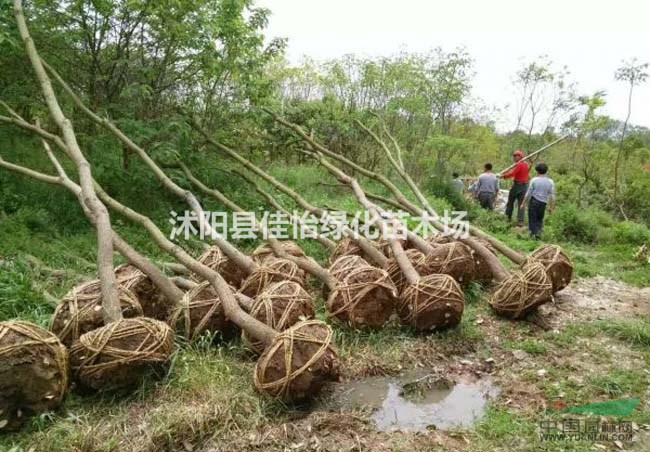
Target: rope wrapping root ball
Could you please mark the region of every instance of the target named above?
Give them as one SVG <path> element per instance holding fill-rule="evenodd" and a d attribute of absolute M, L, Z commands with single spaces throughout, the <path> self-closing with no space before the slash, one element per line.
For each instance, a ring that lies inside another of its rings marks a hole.
<path fill-rule="evenodd" d="M 521 318 L 541 305 L 552 300 L 552 283 L 544 267 L 541 263 L 534 261 L 530 261 L 519 271 L 515 272 L 508 278 L 499 285 L 491 298 L 490 303 L 491 307 L 497 314 L 508 318 L 515 319 Z"/>
<path fill-rule="evenodd" d="M 95 390 L 111 390 L 131 388 L 140 384 L 143 379 L 151 374 L 161 378 L 167 371 L 170 358 L 175 348 L 173 331 L 166 323 L 146 317 L 138 317 L 130 319 L 122 319 L 82 335 L 70 350 L 70 359 L 74 379 L 84 388 Z"/>
<path fill-rule="evenodd" d="M 256 299 L 251 310 L 250 315 L 263 323 L 280 332 L 303 320 L 307 320 L 313 318 L 315 314 L 315 306 L 312 296 L 297 283 L 290 281 L 282 281 L 270 284 Z M 245 343 L 257 354 L 261 354 L 264 349 L 264 344 L 254 338 L 244 330 L 241 335 Z"/>
<path fill-rule="evenodd" d="M 124 264 L 116 267 L 115 272 L 118 284 L 135 294 L 142 308 L 143 314 L 145 316 L 165 321 L 170 316 L 173 305 L 158 289 L 153 283 L 150 278 L 136 267 L 130 264 Z"/>
<path fill-rule="evenodd" d="M 271 257 L 275 257 L 274 251 L 271 246 L 267 243 L 265 243 L 254 250 L 254 251 L 251 255 L 252 259 L 259 263 L 263 263 L 267 258 Z M 295 242 L 286 240 L 288 241 L 280 241 L 279 244 L 281 249 L 286 253 L 291 256 L 300 257 L 306 257 L 305 253 Z"/>
<path fill-rule="evenodd" d="M 398 293 L 401 293 L 408 283 L 401 268 L 395 258 L 391 258 L 387 263 L 385 269 L 397 290 Z M 407 257 L 419 275 L 427 275 L 429 270 L 425 263 L 425 255 L 414 247 L 405 251 Z"/>
<path fill-rule="evenodd" d="M 460 323 L 464 307 L 464 297 L 461 287 L 451 276 L 444 274 L 432 274 L 421 277 L 416 284 L 408 284 L 401 294 L 401 302 L 397 312 L 403 324 L 409 325 L 419 331 L 428 331 L 452 327 Z"/>
<path fill-rule="evenodd" d="M 355 328 L 380 328 L 386 323 L 394 312 L 396 303 L 397 291 L 386 271 L 369 265 L 363 261 L 360 265 L 352 266 L 355 262 L 360 263 L 357 259 L 347 259 L 348 268 L 338 268 L 337 275 L 341 275 L 336 285 L 327 298 L 326 307 L 329 315 L 335 317 L 346 325 Z"/>
<path fill-rule="evenodd" d="M 225 279 L 227 283 L 234 287 L 240 287 L 246 276 L 245 272 L 223 253 L 218 246 L 210 246 L 198 259 L 198 261 L 221 275 Z M 191 277 L 194 281 L 201 282 L 205 279 L 194 273 L 192 273 Z"/>
<path fill-rule="evenodd" d="M 542 245 L 530 254 L 527 260 L 524 264 L 525 265 L 532 259 L 541 263 L 545 268 L 547 273 L 551 280 L 553 287 L 553 292 L 557 292 L 568 286 L 572 278 L 574 266 L 568 255 L 564 252 L 562 248 L 556 245 Z"/>
<path fill-rule="evenodd" d="M 102 309 L 101 281 L 93 280 L 75 287 L 65 295 L 57 306 L 53 314 L 50 325 L 50 330 L 57 335 L 64 345 L 71 346 L 81 335 L 104 325 Z M 123 316 L 129 318 L 143 315 L 143 310 L 135 294 L 124 287 L 118 285 L 118 294 Z"/>
<path fill-rule="evenodd" d="M 331 254 L 329 258 L 330 265 L 337 261 L 340 257 L 347 256 L 354 256 L 365 257 L 363 252 L 359 245 L 348 237 L 344 237 L 338 241 L 335 249 Z"/>
<path fill-rule="evenodd" d="M 297 283 L 304 287 L 306 283 L 306 274 L 294 262 L 284 259 L 275 258 L 269 257 L 251 274 L 244 280 L 240 288 L 240 292 L 249 297 L 254 298 L 264 290 L 271 283 L 285 280 L 289 280 Z"/>
<path fill-rule="evenodd" d="M 330 266 L 328 270 L 329 273 L 335 280 L 340 281 L 355 268 L 370 265 L 367 261 L 360 256 L 356 255 L 343 255 L 336 259 Z M 328 298 L 331 290 L 327 284 L 324 284 L 322 290 L 322 296 L 325 301 Z"/>
<path fill-rule="evenodd" d="M 448 243 L 440 244 L 434 247 L 432 251 L 426 256 L 424 264 L 427 268 L 426 274 L 432 274 L 436 273 L 449 275 L 461 284 L 467 284 L 475 279 L 476 271 L 476 263 L 473 251 L 467 246 L 457 241 L 453 241 Z"/>
<path fill-rule="evenodd" d="M 66 349 L 55 335 L 43 328 L 31 323 L 20 321 L 0 321 L 0 433 L 19 428 L 30 415 L 55 408 L 62 400 L 68 386 L 68 354 Z"/>
<path fill-rule="evenodd" d="M 326 323 L 316 320 L 308 320 L 296 324 L 280 333 L 265 350 L 256 363 L 254 374 L 254 387 L 260 392 L 282 400 L 286 402 L 296 402 L 303 401 L 314 396 L 326 382 L 338 380 L 340 363 L 338 353 L 332 343 L 333 331 Z"/>
<path fill-rule="evenodd" d="M 222 340 L 229 340 L 239 335 L 239 328 L 226 317 L 220 298 L 208 281 L 204 281 L 185 293 L 180 302 L 175 307 L 167 322 L 173 328 L 184 336 L 187 341 L 194 341 L 206 331 L 219 334 Z"/>

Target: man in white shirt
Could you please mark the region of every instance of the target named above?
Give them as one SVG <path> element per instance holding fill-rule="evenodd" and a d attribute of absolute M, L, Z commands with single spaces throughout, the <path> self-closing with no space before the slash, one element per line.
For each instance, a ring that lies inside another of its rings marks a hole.
<path fill-rule="evenodd" d="M 545 163 L 540 163 L 535 166 L 537 176 L 532 179 L 530 183 L 524 199 L 521 205 L 521 209 L 525 209 L 527 203 L 528 205 L 528 218 L 529 230 L 532 238 L 540 239 L 543 226 L 545 211 L 548 203 L 550 214 L 554 210 L 555 204 L 555 200 L 554 181 L 547 176 L 548 167 Z"/>

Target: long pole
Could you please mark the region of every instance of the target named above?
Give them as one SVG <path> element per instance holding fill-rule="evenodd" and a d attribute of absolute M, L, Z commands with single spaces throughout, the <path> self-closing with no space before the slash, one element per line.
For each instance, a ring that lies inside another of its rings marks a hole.
<path fill-rule="evenodd" d="M 566 139 L 569 135 L 563 135 L 561 137 L 546 145 L 534 152 L 522 158 L 519 162 L 528 160 L 534 156 L 540 153 L 554 145 Z M 512 169 L 517 164 L 515 163 L 498 173 L 501 177 L 505 173 Z"/>

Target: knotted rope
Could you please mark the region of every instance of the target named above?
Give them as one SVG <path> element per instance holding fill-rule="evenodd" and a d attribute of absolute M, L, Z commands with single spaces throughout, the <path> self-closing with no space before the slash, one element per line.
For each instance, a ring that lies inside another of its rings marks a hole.
<path fill-rule="evenodd" d="M 275 257 L 274 251 L 271 246 L 267 242 L 254 250 L 251 256 L 255 261 L 259 263 L 263 263 L 267 258 L 271 257 Z M 305 252 L 295 242 L 291 241 L 282 241 L 278 243 L 283 251 L 289 255 L 297 257 L 306 257 Z"/>
<path fill-rule="evenodd" d="M 432 274 L 420 278 L 416 284 L 408 284 L 404 289 L 401 295 L 401 302 L 398 309 L 398 313 L 402 322 L 410 325 L 416 329 L 422 331 L 453 326 L 459 323 L 464 309 L 464 297 L 461 287 L 451 276 L 444 274 Z"/>
<path fill-rule="evenodd" d="M 573 274 L 574 266 L 571 260 L 561 247 L 547 244 L 543 245 L 532 252 L 522 266 L 526 266 L 532 260 L 536 260 L 542 264 L 551 280 L 553 287 L 553 292 L 559 291 L 565 288 L 570 283 Z"/>
<path fill-rule="evenodd" d="M 476 270 L 476 264 L 474 259 L 472 250 L 461 242 L 454 241 L 448 243 L 438 244 L 425 258 L 424 265 L 428 268 L 427 273 L 430 274 L 436 273 L 447 274 L 451 276 L 457 281 L 461 283 L 468 283 L 474 279 Z"/>
<path fill-rule="evenodd" d="M 540 305 L 552 300 L 552 283 L 544 267 L 540 262 L 534 261 L 529 261 L 520 271 L 516 271 L 507 279 L 500 284 L 490 300 L 490 304 L 496 313 L 505 317 L 515 319 L 520 318 Z"/>
<path fill-rule="evenodd" d="M 251 297 L 255 297 L 264 290 L 264 288 L 273 282 L 288 280 L 292 281 L 304 286 L 306 281 L 304 272 L 294 262 L 284 259 L 272 258 L 270 257 L 245 279 L 241 286 L 240 291 L 245 295 Z"/>

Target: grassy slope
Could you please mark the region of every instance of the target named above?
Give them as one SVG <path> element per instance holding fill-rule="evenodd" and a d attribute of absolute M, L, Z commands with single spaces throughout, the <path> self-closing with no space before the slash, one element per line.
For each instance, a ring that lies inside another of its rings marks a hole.
<path fill-rule="evenodd" d="M 344 427 L 333 428 L 316 413 L 305 420 L 296 411 L 257 397 L 249 381 L 254 362 L 239 343 L 212 347 L 206 341 L 179 349 L 167 378 L 159 383 L 147 382 L 136 394 L 83 396 L 71 393 L 61 410 L 35 418 L 22 432 L 0 437 L 0 450 L 26 450 L 32 445 L 38 450 L 171 450 L 211 444 L 216 450 L 275 449 L 287 444 L 295 444 L 297 449 L 310 447 L 311 435 L 334 448 L 355 448 L 354 434 L 363 448 L 384 450 L 433 450 L 437 448 L 480 450 L 539 450 L 537 424 L 543 417 L 530 403 L 512 407 L 503 396 L 493 402 L 484 420 L 472 431 L 440 437 L 437 433 L 427 437 L 397 434 L 387 437 L 373 433 L 363 421 L 350 420 L 351 433 L 346 436 Z M 620 321 L 573 322 L 554 335 L 526 323 L 503 321 L 493 317 L 480 293 L 474 290 L 460 328 L 427 337 L 417 336 L 395 325 L 377 333 L 353 332 L 337 328 L 337 339 L 345 365 L 345 378 L 356 378 L 370 374 L 398 372 L 402 368 L 452 363 L 461 358 L 473 360 L 504 356 L 516 349 L 527 351 L 532 368 L 518 369 L 514 378 L 533 386 L 536 394 L 551 399 L 560 394 L 573 403 L 585 403 L 630 395 L 646 397 L 648 379 L 642 368 L 619 366 L 617 353 L 603 346 L 604 341 L 630 356 L 630 362 L 650 364 L 650 320 L 645 318 Z M 60 297 L 78 279 L 93 273 L 94 236 L 88 228 L 63 228 L 61 219 L 50 219 L 48 210 L 38 206 L 21 210 L 3 220 L 0 229 L 0 254 L 6 259 L 0 272 L 0 314 L 2 318 L 19 317 L 45 324 L 53 308 L 42 295 L 43 290 Z M 650 270 L 632 261 L 633 245 L 604 245 L 592 246 L 561 243 L 574 257 L 578 276 L 606 275 L 641 286 L 650 284 Z M 309 187 L 307 197 L 316 204 L 356 211 L 357 205 L 344 189 L 319 184 L 331 180 L 312 167 L 290 168 L 273 168 L 278 177 L 296 187 Z M 532 250 L 537 244 L 514 232 L 505 230 L 499 218 L 482 216 L 478 222 L 491 228 L 502 240 L 519 249 Z M 163 259 L 144 235 L 121 220 L 114 219 L 121 232 L 156 258 Z M 581 373 L 570 361 L 588 353 L 595 370 L 578 384 L 568 377 Z M 25 253 L 35 256 L 50 268 L 70 270 L 64 274 L 51 274 L 45 269 L 36 270 L 22 261 Z M 262 204 L 244 186 L 235 186 L 239 202 L 252 209 Z M 645 402 L 630 418 L 639 423 L 650 423 L 650 410 Z M 300 243 L 322 262 L 326 254 L 317 244 L 307 241 Z M 591 450 L 591 443 L 550 445 L 559 450 Z M 286 429 L 285 423 L 305 426 L 308 421 L 308 433 Z M 548 370 L 548 378 L 537 379 L 535 369 L 543 367 Z M 165 227 L 165 211 L 163 207 L 157 220 Z M 450 207 L 444 202 L 436 201 L 437 208 Z M 503 339 L 495 343 L 496 334 Z"/>

